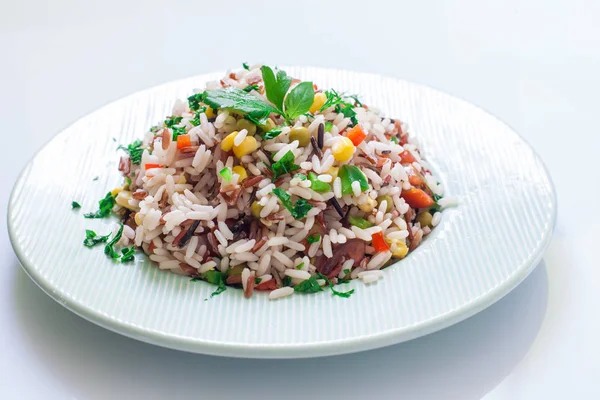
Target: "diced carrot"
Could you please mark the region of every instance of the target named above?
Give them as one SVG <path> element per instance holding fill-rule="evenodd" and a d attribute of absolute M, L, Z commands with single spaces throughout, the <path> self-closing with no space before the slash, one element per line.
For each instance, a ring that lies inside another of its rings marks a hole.
<path fill-rule="evenodd" d="M 416 160 L 412 154 L 408 150 L 404 150 L 400 155 L 401 160 L 401 164 L 405 164 L 407 163 L 409 164 L 416 161 Z"/>
<path fill-rule="evenodd" d="M 409 178 L 409 182 L 411 185 L 416 187 L 419 186 L 423 185 L 425 183 L 423 179 L 420 176 L 416 175 L 410 175 Z"/>
<path fill-rule="evenodd" d="M 401 196 L 411 207 L 416 209 L 421 208 L 426 208 L 431 206 L 434 204 L 434 200 L 424 191 L 420 189 L 412 188 L 408 190 L 402 191 Z"/>
<path fill-rule="evenodd" d="M 277 287 L 277 283 L 275 279 L 269 279 L 268 281 L 262 282 L 256 286 L 255 285 L 255 290 L 264 291 L 268 291 L 275 290 Z"/>
<path fill-rule="evenodd" d="M 383 237 L 383 233 L 381 231 L 376 233 L 372 234 L 372 244 L 375 250 L 379 252 L 386 251 L 390 250 L 388 245 L 385 241 Z"/>
<path fill-rule="evenodd" d="M 180 149 L 186 147 L 191 146 L 191 140 L 189 134 L 185 134 L 187 135 L 181 135 L 177 136 L 177 148 Z"/>
<path fill-rule="evenodd" d="M 356 125 L 346 132 L 346 137 L 350 139 L 355 146 L 357 146 L 366 138 L 366 134 L 360 126 L 361 125 Z"/>
<path fill-rule="evenodd" d="M 145 169 L 147 170 L 155 168 L 162 168 L 163 166 L 163 165 L 151 163 L 147 163 L 146 165 L 145 163 Z"/>

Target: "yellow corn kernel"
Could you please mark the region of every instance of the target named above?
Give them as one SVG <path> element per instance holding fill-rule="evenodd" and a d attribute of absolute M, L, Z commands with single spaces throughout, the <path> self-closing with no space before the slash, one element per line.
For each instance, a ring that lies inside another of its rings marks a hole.
<path fill-rule="evenodd" d="M 187 181 L 184 174 L 182 173 L 179 177 L 176 183 L 179 184 L 186 184 L 187 182 Z"/>
<path fill-rule="evenodd" d="M 209 118 L 214 118 L 216 116 L 213 109 L 211 107 L 207 107 L 205 113 L 206 117 Z"/>
<path fill-rule="evenodd" d="M 248 177 L 247 173 L 244 167 L 239 165 L 232 168 L 233 173 L 235 173 L 239 175 L 238 183 L 242 182 L 242 181 Z"/>
<path fill-rule="evenodd" d="M 111 194 L 113 197 L 117 195 L 121 192 L 123 191 L 123 187 L 118 187 L 114 189 L 111 192 Z"/>
<path fill-rule="evenodd" d="M 404 242 L 400 241 L 395 241 L 395 248 L 392 253 L 393 257 L 398 258 L 403 258 L 407 255 L 409 250 L 407 246 Z"/>
<path fill-rule="evenodd" d="M 116 204 L 120 206 L 134 211 L 138 211 L 140 209 L 136 207 L 129 204 L 129 200 L 133 199 L 132 198 L 132 192 L 128 191 L 120 191 L 116 197 L 115 200 Z"/>
<path fill-rule="evenodd" d="M 359 209 L 363 211 L 364 212 L 369 213 L 373 211 L 377 204 L 376 200 L 373 199 L 369 196 L 367 196 L 367 200 L 364 204 L 360 204 L 358 205 Z"/>
<path fill-rule="evenodd" d="M 255 151 L 259 146 L 257 140 L 252 136 L 246 136 L 242 142 L 239 146 L 233 146 L 233 151 L 235 156 L 239 159 L 246 155 L 251 153 Z"/>
<path fill-rule="evenodd" d="M 319 110 L 325 103 L 327 97 L 324 92 L 316 93 L 316 94 L 315 93 L 313 102 L 309 110 L 309 112 L 313 114 Z"/>
<path fill-rule="evenodd" d="M 142 225 L 143 221 L 141 214 L 139 212 L 135 214 L 134 220 L 137 226 L 138 224 L 138 226 Z"/>
<path fill-rule="evenodd" d="M 338 176 L 339 169 L 338 167 L 334 167 L 332 166 L 325 172 L 328 174 L 332 176 L 333 180 L 335 180 Z"/>
<path fill-rule="evenodd" d="M 225 137 L 221 142 L 221 149 L 225 151 L 229 151 L 233 148 L 234 144 L 234 140 L 235 138 L 238 133 L 238 131 L 234 131 Z"/>
<path fill-rule="evenodd" d="M 351 140 L 344 136 L 342 136 L 332 145 L 331 150 L 334 157 L 336 161 L 341 162 L 345 162 L 349 160 L 353 156 L 355 151 L 355 147 Z"/>

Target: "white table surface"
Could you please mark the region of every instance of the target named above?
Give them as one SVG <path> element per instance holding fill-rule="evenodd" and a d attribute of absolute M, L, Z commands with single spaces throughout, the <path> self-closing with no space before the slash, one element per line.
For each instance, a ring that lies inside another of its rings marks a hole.
<path fill-rule="evenodd" d="M 0 4 L 0 135 L 5 147 L 0 162 L 0 208 L 6 209 L 9 193 L 18 173 L 38 148 L 75 119 L 121 96 L 162 82 L 239 65 L 242 61 L 339 67 L 400 77 L 439 88 L 482 106 L 510 124 L 532 144 L 548 166 L 558 191 L 559 209 L 556 233 L 543 261 L 518 288 L 490 308 L 452 328 L 396 346 L 346 356 L 300 360 L 241 360 L 203 356 L 163 349 L 122 337 L 81 319 L 47 297 L 22 271 L 9 243 L 5 227 L 0 230 L 0 399 L 232 398 L 459 399 L 524 399 L 599 398 L 600 354 L 600 263 L 597 257 L 600 220 L 596 205 L 600 197 L 598 97 L 600 90 L 600 5 L 592 0 L 483 2 L 475 0 L 435 1 L 308 1 L 303 4 L 284 1 L 130 1 L 24 0 Z"/>

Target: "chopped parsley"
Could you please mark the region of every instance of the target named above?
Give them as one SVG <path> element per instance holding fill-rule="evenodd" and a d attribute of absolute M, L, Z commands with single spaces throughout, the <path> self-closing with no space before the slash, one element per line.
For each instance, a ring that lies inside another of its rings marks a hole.
<path fill-rule="evenodd" d="M 224 181 L 228 182 L 232 180 L 233 176 L 232 171 L 230 168 L 226 167 L 219 171 L 219 175 L 223 178 Z"/>
<path fill-rule="evenodd" d="M 296 265 L 296 269 L 301 270 L 303 268 L 304 264 L 304 262 L 300 263 L 297 267 Z"/>
<path fill-rule="evenodd" d="M 250 68 L 248 64 L 249 63 L 243 62 L 245 63 L 242 63 L 243 68 L 246 70 L 250 70 Z"/>
<path fill-rule="evenodd" d="M 255 278 L 255 285 L 257 285 L 261 283 L 262 282 L 262 278 Z"/>
<path fill-rule="evenodd" d="M 179 116 L 170 116 L 172 117 L 168 117 L 164 122 L 165 126 L 169 128 L 173 128 L 174 126 L 182 122 L 183 117 Z"/>
<path fill-rule="evenodd" d="M 317 242 L 320 240 L 321 236 L 320 234 L 313 234 L 309 236 L 306 239 L 309 244 L 312 244 Z"/>
<path fill-rule="evenodd" d="M 285 276 L 282 280 L 282 285 L 285 286 L 290 286 L 291 284 L 291 277 L 289 276 Z"/>
<path fill-rule="evenodd" d="M 284 117 L 289 121 L 309 111 L 310 108 L 314 100 L 314 88 L 312 82 L 301 82 L 293 88 L 285 98 L 284 103 Z"/>
<path fill-rule="evenodd" d="M 306 199 L 301 198 L 297 200 L 295 204 L 292 204 L 291 196 L 284 190 L 280 188 L 276 188 L 271 192 L 278 197 L 282 204 L 290 213 L 295 219 L 300 219 L 306 217 L 309 210 L 314 207 L 305 200 Z"/>
<path fill-rule="evenodd" d="M 243 89 L 244 91 L 248 93 L 254 90 L 258 91 L 259 90 L 259 86 L 256 84 L 252 84 L 254 85 L 249 85 Z"/>
<path fill-rule="evenodd" d="M 93 178 L 93 181 L 97 181 L 99 178 L 99 176 L 97 176 Z"/>
<path fill-rule="evenodd" d="M 121 225 L 118 231 L 115 235 L 106 245 L 104 249 L 104 253 L 109 257 L 113 259 L 118 259 L 121 257 L 120 256 L 119 252 L 115 250 L 114 245 L 119 241 L 122 236 L 122 235 L 124 227 L 121 223 Z"/>
<path fill-rule="evenodd" d="M 84 214 L 84 218 L 100 218 L 98 219 L 104 218 L 110 215 L 111 211 L 115 204 L 115 198 L 109 191 L 104 198 L 99 201 L 99 209 L 94 213 L 90 213 Z"/>
<path fill-rule="evenodd" d="M 190 110 L 193 111 L 199 111 L 200 107 L 200 104 L 203 100 L 204 93 L 197 93 L 193 95 L 188 97 L 188 101 Z"/>
<path fill-rule="evenodd" d="M 189 121 L 191 125 L 195 126 L 199 126 L 201 123 L 200 119 L 200 115 L 206 112 L 207 107 L 203 107 L 205 106 L 201 107 L 195 112 L 194 118 Z"/>
<path fill-rule="evenodd" d="M 275 181 L 278 177 L 287 173 L 290 173 L 301 168 L 294 163 L 295 159 L 294 153 L 290 150 L 277 162 L 272 165 L 273 176 L 272 180 Z"/>
<path fill-rule="evenodd" d="M 358 99 L 358 95 L 349 95 L 348 97 L 352 98 L 355 102 L 355 105 L 359 107 L 361 107 L 363 106 L 362 102 Z"/>
<path fill-rule="evenodd" d="M 190 281 L 195 282 L 200 280 L 204 280 L 211 284 L 218 285 L 217 289 L 211 294 L 211 298 L 215 296 L 220 294 L 226 290 L 225 279 L 225 275 L 219 271 L 214 270 L 210 270 L 200 275 L 200 279 L 198 278 L 194 278 Z"/>
<path fill-rule="evenodd" d="M 305 280 L 294 286 L 294 290 L 295 292 L 304 293 L 315 293 L 323 290 L 320 286 L 317 280 L 314 276 L 311 276 L 311 278 Z"/>
<path fill-rule="evenodd" d="M 263 140 L 269 140 L 274 138 L 280 135 L 282 131 L 281 129 L 275 128 L 263 133 L 262 132 L 261 136 Z"/>
<path fill-rule="evenodd" d="M 333 123 L 331 121 L 327 121 L 326 123 L 325 121 L 324 127 L 324 131 L 326 132 L 330 132 L 333 127 Z"/>
<path fill-rule="evenodd" d="M 100 236 L 96 234 L 97 233 L 92 230 L 86 230 L 86 237 L 83 242 L 85 246 L 90 248 L 95 246 L 96 244 L 103 243 L 107 242 L 110 236 L 110 234 L 104 236 Z"/>
<path fill-rule="evenodd" d="M 129 262 L 134 260 L 135 248 L 134 246 L 130 246 L 132 247 L 127 247 L 122 249 L 121 252 L 122 253 L 121 258 L 121 262 Z"/>
<path fill-rule="evenodd" d="M 123 150 L 128 153 L 130 159 L 133 164 L 138 165 L 141 163 L 141 159 L 144 149 L 141 147 L 143 142 L 141 140 L 137 140 L 130 144 L 125 147 L 121 145 L 117 148 Z"/>
<path fill-rule="evenodd" d="M 351 291 L 343 292 L 338 291 L 334 288 L 334 284 L 325 276 L 319 273 L 317 273 L 318 277 L 325 280 L 331 289 L 334 296 L 336 296 L 344 298 L 348 298 L 354 293 L 354 289 L 349 290 Z"/>
<path fill-rule="evenodd" d="M 76 201 L 72 201 L 71 205 L 72 207 L 72 209 L 80 209 L 81 207 L 81 205 L 77 202 Z"/>
<path fill-rule="evenodd" d="M 398 140 L 396 136 L 391 136 L 390 141 L 397 144 L 398 142 Z"/>

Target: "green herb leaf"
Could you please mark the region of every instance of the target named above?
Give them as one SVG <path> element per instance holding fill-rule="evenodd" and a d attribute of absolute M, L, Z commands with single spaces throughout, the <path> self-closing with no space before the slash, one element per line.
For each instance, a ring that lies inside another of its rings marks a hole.
<path fill-rule="evenodd" d="M 313 234 L 309 236 L 306 239 L 309 244 L 315 243 L 319 241 L 321 237 L 321 235 L 319 234 Z"/>
<path fill-rule="evenodd" d="M 99 178 L 99 176 L 97 176 L 93 178 L 93 181 L 97 181 Z"/>
<path fill-rule="evenodd" d="M 295 118 L 307 112 L 310 108 L 314 100 L 314 90 L 312 82 L 301 82 L 291 90 L 284 100 L 285 110 L 285 115 L 288 120 Z"/>
<path fill-rule="evenodd" d="M 249 65 L 245 62 L 243 63 L 242 64 L 243 68 L 246 70 L 250 70 L 250 69 Z"/>
<path fill-rule="evenodd" d="M 201 93 L 197 93 L 187 98 L 188 101 L 190 110 L 194 111 L 198 111 L 200 108 L 200 103 L 204 101 L 204 98 L 205 92 Z"/>
<path fill-rule="evenodd" d="M 295 292 L 306 293 L 315 293 L 323 290 L 319 285 L 315 277 L 311 276 L 312 277 L 306 280 L 305 280 L 294 286 L 294 290 Z"/>
<path fill-rule="evenodd" d="M 350 118 L 351 122 L 349 125 L 349 126 L 353 126 L 357 124 L 358 124 L 358 122 L 356 118 L 356 113 L 353 108 L 349 107 L 346 107 L 341 110 L 341 111 L 345 118 Z"/>
<path fill-rule="evenodd" d="M 144 149 L 141 147 L 143 142 L 141 140 L 137 140 L 130 144 L 125 147 L 121 145 L 117 148 L 123 150 L 128 153 L 129 156 L 132 163 L 139 166 Z M 97 178 L 93 179 L 96 180 Z"/>
<path fill-rule="evenodd" d="M 204 102 L 214 109 L 230 109 L 246 115 L 248 119 L 258 125 L 264 125 L 267 119 L 270 114 L 279 112 L 276 108 L 257 97 L 237 88 L 230 87 L 213 90 L 208 90 L 204 92 Z"/>
<path fill-rule="evenodd" d="M 302 181 L 307 180 L 307 176 L 303 174 L 299 173 L 298 173 L 293 176 L 293 178 L 294 178 L 298 179 Z"/>
<path fill-rule="evenodd" d="M 127 247 L 122 249 L 121 252 L 122 253 L 120 261 L 123 262 L 129 262 L 135 260 L 135 248 L 136 247 L 132 246 L 131 247 Z"/>
<path fill-rule="evenodd" d="M 330 89 L 325 92 L 326 98 L 326 100 L 322 107 L 321 107 L 319 111 L 321 112 L 333 106 L 339 105 L 340 104 L 344 104 L 344 102 L 342 98 L 334 89 Z"/>
<path fill-rule="evenodd" d="M 304 262 L 300 263 L 297 267 L 296 265 L 296 269 L 301 270 L 303 268 L 304 264 Z"/>
<path fill-rule="evenodd" d="M 258 91 L 259 90 L 259 86 L 256 84 L 252 84 L 254 85 L 250 85 L 244 88 L 243 90 L 248 93 L 254 90 Z"/>
<path fill-rule="evenodd" d="M 396 136 L 391 136 L 390 141 L 397 144 L 398 142 L 398 140 Z"/>
<path fill-rule="evenodd" d="M 308 178 L 311 182 L 311 189 L 319 193 L 323 193 L 328 192 L 332 189 L 331 188 L 329 184 L 321 181 L 319 180 L 317 175 L 313 172 L 309 172 L 308 177 Z"/>
<path fill-rule="evenodd" d="M 174 126 L 178 124 L 182 121 L 183 117 L 179 116 L 170 116 L 172 117 L 168 117 L 164 122 L 165 126 L 169 128 L 173 128 Z"/>
<path fill-rule="evenodd" d="M 219 175 L 227 182 L 231 181 L 231 180 L 233 177 L 232 171 L 230 168 L 226 167 L 219 171 Z"/>
<path fill-rule="evenodd" d="M 111 211 L 115 204 L 115 199 L 109 191 L 104 198 L 99 201 L 99 210 L 94 213 L 90 213 L 84 214 L 84 218 L 104 218 L 110 215 Z"/>
<path fill-rule="evenodd" d="M 107 243 L 104 249 L 104 253 L 108 256 L 113 259 L 119 259 L 120 257 L 119 253 L 114 249 L 114 245 L 119 241 L 122 236 L 124 226 L 122 223 L 118 231 L 114 237 Z"/>
<path fill-rule="evenodd" d="M 344 269 L 343 271 L 345 275 L 346 273 L 346 275 L 350 273 L 352 271 L 349 269 Z"/>
<path fill-rule="evenodd" d="M 103 236 L 99 236 L 92 230 L 86 230 L 86 237 L 83 242 L 85 246 L 90 248 L 95 246 L 95 245 L 100 243 L 104 243 L 109 239 L 110 235 L 110 233 L 107 235 Z"/>
<path fill-rule="evenodd" d="M 283 105 L 285 96 L 288 91 L 292 81 L 291 77 L 287 76 L 286 72 L 281 70 L 277 71 L 277 77 L 271 68 L 267 66 L 262 66 L 261 69 L 267 99 L 273 103 L 279 110 L 283 110 Z"/>
<path fill-rule="evenodd" d="M 201 123 L 200 119 L 200 115 L 206 112 L 207 107 L 203 106 L 204 107 L 199 107 L 194 116 L 195 117 L 188 122 L 194 126 L 199 126 Z"/>
<path fill-rule="evenodd" d="M 257 285 L 261 283 L 262 282 L 262 278 L 255 278 L 255 285 Z"/>
<path fill-rule="evenodd" d="M 77 202 L 76 201 L 72 201 L 71 205 L 72 207 L 72 209 L 80 209 L 81 207 L 81 205 Z"/>
<path fill-rule="evenodd" d="M 362 102 L 358 99 L 358 95 L 349 95 L 348 97 L 352 98 L 355 102 L 355 105 L 361 107 L 363 106 Z"/>
<path fill-rule="evenodd" d="M 269 140 L 274 138 L 280 135 L 282 131 L 281 129 L 275 128 L 267 132 L 262 133 L 261 136 L 263 140 Z"/>
<path fill-rule="evenodd" d="M 287 173 L 290 173 L 301 168 L 294 163 L 295 159 L 294 153 L 290 150 L 277 162 L 272 165 L 273 176 L 272 180 L 275 181 L 278 177 Z"/>
<path fill-rule="evenodd" d="M 374 224 L 365 219 L 359 217 L 349 216 L 348 221 L 351 225 L 356 226 L 361 229 L 366 229 L 370 227 L 374 226 Z"/>
<path fill-rule="evenodd" d="M 220 294 L 226 290 L 225 279 L 225 275 L 219 271 L 211 270 L 201 274 L 201 278 L 212 284 L 218 285 L 218 288 L 211 294 L 211 298 L 215 296 Z"/>
<path fill-rule="evenodd" d="M 331 289 L 334 296 L 336 296 L 344 298 L 348 298 L 354 293 L 354 289 L 349 290 L 351 291 L 343 292 L 338 291 L 334 288 L 334 284 L 325 276 L 320 273 L 316 273 L 318 277 L 325 280 Z"/>
<path fill-rule="evenodd" d="M 187 133 L 185 127 L 175 127 L 171 128 L 173 133 L 172 134 L 172 140 L 175 141 L 176 141 L 178 136 L 180 135 L 184 135 Z"/>
<path fill-rule="evenodd" d="M 358 181 L 360 185 L 361 192 L 368 190 L 369 187 L 367 179 L 363 172 L 357 167 L 352 165 L 344 165 L 340 167 L 338 174 L 341 180 L 342 186 L 342 193 L 353 195 L 352 184 L 353 182 Z"/>
<path fill-rule="evenodd" d="M 285 276 L 282 280 L 282 284 L 285 288 L 285 286 L 290 286 L 291 284 L 291 277 L 289 276 Z"/>
<path fill-rule="evenodd" d="M 331 121 L 327 121 L 326 123 L 325 121 L 324 127 L 324 131 L 326 132 L 330 132 L 333 126 L 333 123 Z"/>
<path fill-rule="evenodd" d="M 286 191 L 280 188 L 276 188 L 271 192 L 278 197 L 282 204 L 290 213 L 295 219 L 300 219 L 305 217 L 309 210 L 313 208 L 305 199 L 301 198 L 296 201 L 296 204 L 292 204 L 291 197 Z"/>

